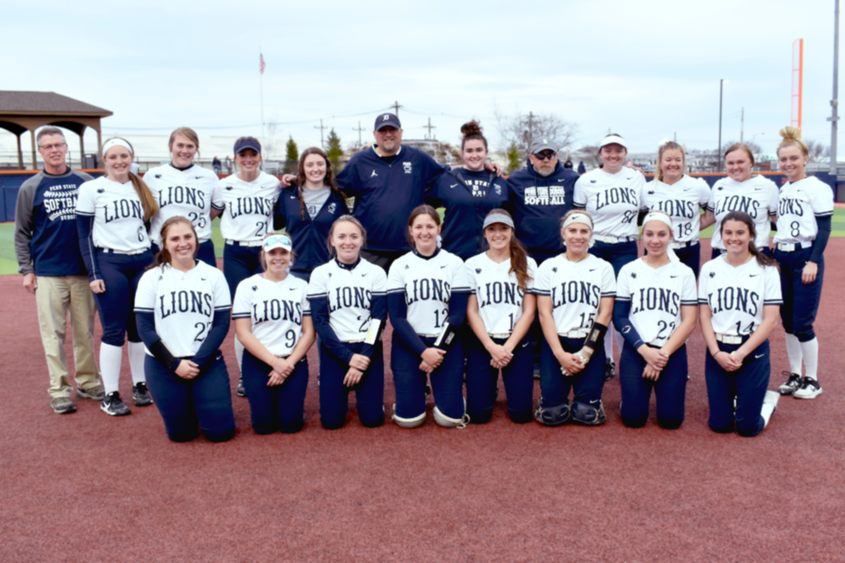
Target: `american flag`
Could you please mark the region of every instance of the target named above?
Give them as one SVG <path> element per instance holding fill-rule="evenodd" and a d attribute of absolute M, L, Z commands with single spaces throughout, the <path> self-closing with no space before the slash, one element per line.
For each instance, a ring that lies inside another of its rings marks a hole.
<path fill-rule="evenodd" d="M 263 76 L 266 66 L 266 64 L 263 57 L 263 54 L 260 54 L 260 74 L 262 74 Z"/>

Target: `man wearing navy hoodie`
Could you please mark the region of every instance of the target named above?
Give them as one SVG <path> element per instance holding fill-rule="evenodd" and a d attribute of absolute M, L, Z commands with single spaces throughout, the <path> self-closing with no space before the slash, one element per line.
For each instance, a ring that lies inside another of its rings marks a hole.
<path fill-rule="evenodd" d="M 561 165 L 558 158 L 557 149 L 552 143 L 551 139 L 541 138 L 532 143 L 528 166 L 510 175 L 508 179 L 510 190 L 510 203 L 514 211 L 514 220 L 516 227 L 516 236 L 526 247 L 530 256 L 536 260 L 538 265 L 547 259 L 554 257 L 562 251 L 562 244 L 560 234 L 560 220 L 572 207 L 572 199 L 575 183 L 579 177 L 578 173 Z"/>

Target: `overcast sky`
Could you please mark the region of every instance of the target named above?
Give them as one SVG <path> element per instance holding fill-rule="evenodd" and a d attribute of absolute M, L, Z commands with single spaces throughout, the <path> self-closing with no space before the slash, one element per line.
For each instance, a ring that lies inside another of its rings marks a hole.
<path fill-rule="evenodd" d="M 744 136 L 773 154 L 779 128 L 790 123 L 792 43 L 804 37 L 804 136 L 828 144 L 833 55 L 833 0 L 706 1 L 580 1 L 513 2 L 281 2 L 275 1 L 183 3 L 73 2 L 42 0 L 36 4 L 6 3 L 0 25 L 3 60 L 0 89 L 53 91 L 114 111 L 104 122 L 105 132 L 166 134 L 178 125 L 192 126 L 203 135 L 260 135 L 259 46 L 268 65 L 263 78 L 264 121 L 277 123 L 275 137 L 293 136 L 301 144 L 320 144 L 319 118 L 336 130 L 345 144 L 354 138 L 359 121 L 370 139 L 375 115 L 398 100 L 405 138 L 424 138 L 429 116 L 437 139 L 458 142 L 460 124 L 473 117 L 480 120 L 492 143 L 499 144 L 493 106 L 505 113 L 555 113 L 578 126 L 574 147 L 597 143 L 610 128 L 627 138 L 630 152 L 654 151 L 659 141 L 674 135 L 689 148 L 717 147 L 720 78 L 724 78 L 723 142 L 740 139 L 740 109 L 745 108 Z"/>

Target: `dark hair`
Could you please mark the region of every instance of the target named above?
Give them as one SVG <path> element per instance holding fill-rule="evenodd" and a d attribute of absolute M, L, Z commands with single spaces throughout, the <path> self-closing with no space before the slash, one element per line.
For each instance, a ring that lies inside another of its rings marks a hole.
<path fill-rule="evenodd" d="M 752 152 L 750 148 L 746 144 L 742 143 L 734 143 L 727 148 L 724 154 L 724 158 L 727 159 L 727 155 L 732 152 L 739 150 L 744 150 L 749 157 L 751 164 L 754 165 L 754 157 Z"/>
<path fill-rule="evenodd" d="M 151 269 L 164 264 L 171 265 L 172 257 L 167 249 L 167 233 L 171 226 L 181 223 L 186 224 L 190 226 L 194 236 L 195 244 L 193 255 L 194 259 L 197 256 L 199 244 L 197 232 L 192 222 L 184 216 L 173 216 L 166 220 L 163 224 L 160 231 L 161 249 L 155 256 L 154 262 L 146 269 Z"/>
<path fill-rule="evenodd" d="M 519 288 L 525 291 L 527 288 L 527 283 L 531 278 L 528 273 L 528 267 L 527 252 L 523 244 L 517 238 L 513 229 L 512 231 L 509 248 L 510 252 L 510 268 L 508 273 L 515 272 L 517 279 Z M 501 215 L 512 219 L 511 215 L 504 209 L 497 208 L 490 211 L 486 216 Z"/>
<path fill-rule="evenodd" d="M 406 237 L 411 245 L 414 246 L 413 240 L 410 235 L 410 229 L 418 216 L 427 215 L 433 219 L 437 226 L 441 226 L 441 219 L 435 208 L 427 204 L 423 204 L 413 209 L 407 224 L 408 228 L 406 232 Z"/>
<path fill-rule="evenodd" d="M 303 189 L 307 189 L 305 186 L 306 181 L 304 165 L 306 157 L 313 154 L 318 154 L 325 160 L 326 168 L 326 174 L 324 180 L 324 184 L 329 186 L 332 192 L 339 197 L 345 200 L 346 196 L 337 188 L 334 181 L 332 167 L 326 153 L 321 149 L 317 147 L 311 147 L 303 151 L 300 156 L 296 178 L 294 182 L 299 188 L 299 200 L 301 211 L 301 218 L 305 218 L 306 208 L 303 195 Z"/>
<path fill-rule="evenodd" d="M 656 167 L 655 180 L 659 181 L 663 181 L 663 171 L 661 163 L 662 157 L 666 150 L 680 150 L 681 152 L 683 162 L 682 175 L 685 173 L 686 166 L 685 155 L 685 151 L 681 145 L 673 141 L 667 141 L 660 146 L 658 154 Z"/>
<path fill-rule="evenodd" d="M 355 224 L 360 230 L 363 238 L 362 247 L 366 244 L 366 239 L 367 235 L 366 230 L 359 220 L 351 214 L 344 214 L 336 219 L 332 224 L 326 239 L 326 245 L 329 251 L 330 256 L 336 256 L 336 250 L 331 243 L 334 232 L 334 230 L 338 223 L 343 222 L 347 222 Z"/>
<path fill-rule="evenodd" d="M 486 139 L 483 135 L 481 126 L 477 121 L 473 120 L 462 125 L 460 130 L 463 135 L 461 149 L 463 151 L 466 141 L 471 140 L 481 140 L 484 144 L 485 150 L 488 151 L 488 144 Z"/>
<path fill-rule="evenodd" d="M 40 143 L 41 138 L 46 135 L 60 135 L 62 138 L 64 143 L 66 144 L 66 139 L 62 130 L 57 127 L 48 126 L 46 127 L 42 127 L 38 132 L 36 136 L 36 143 Z"/>
<path fill-rule="evenodd" d="M 720 225 L 720 235 L 722 234 L 725 225 L 727 221 L 738 221 L 743 223 L 749 228 L 750 238 L 748 246 L 748 250 L 756 259 L 760 266 L 771 266 L 778 267 L 777 262 L 760 252 L 757 248 L 755 242 L 756 234 L 756 227 L 754 221 L 750 215 L 742 211 L 731 211 L 722 218 Z"/>

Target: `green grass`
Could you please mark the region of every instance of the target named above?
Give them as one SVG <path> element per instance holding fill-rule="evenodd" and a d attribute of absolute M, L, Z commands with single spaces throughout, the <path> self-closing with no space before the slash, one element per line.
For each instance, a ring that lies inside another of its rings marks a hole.
<path fill-rule="evenodd" d="M 17 274 L 18 266 L 14 250 L 14 223 L 0 223 L 0 275 Z M 832 237 L 845 238 L 845 208 L 836 208 L 832 222 Z M 220 233 L 220 222 L 215 220 L 212 224 L 213 230 L 212 238 L 215 245 L 215 252 L 217 257 L 223 256 L 224 241 Z M 701 238 L 708 239 L 712 237 L 713 226 L 701 232 Z"/>

